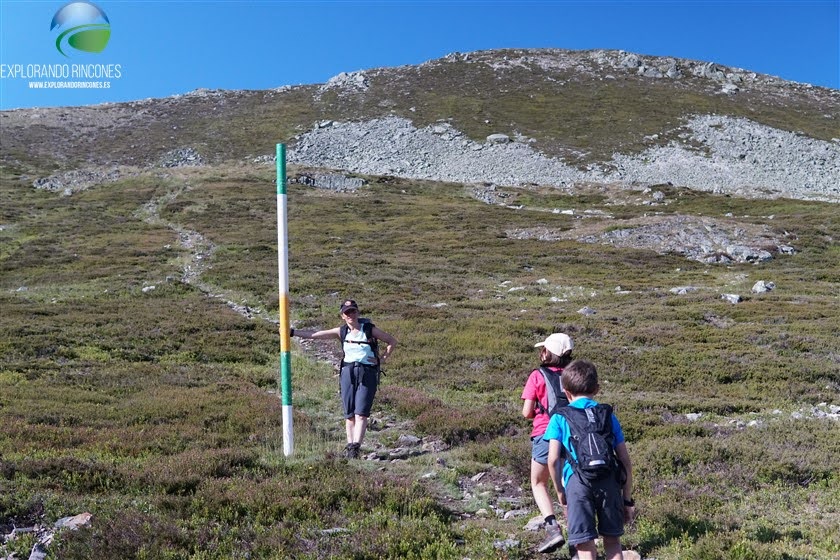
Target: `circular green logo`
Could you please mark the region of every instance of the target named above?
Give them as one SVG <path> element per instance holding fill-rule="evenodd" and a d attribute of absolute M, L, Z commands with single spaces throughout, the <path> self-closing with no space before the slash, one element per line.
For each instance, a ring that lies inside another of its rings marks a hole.
<path fill-rule="evenodd" d="M 65 51 L 70 48 L 80 51 L 98 53 L 104 50 L 110 38 L 110 23 L 104 11 L 94 4 L 89 2 L 70 2 L 59 9 L 53 17 L 50 29 L 52 31 L 56 29 L 61 31 L 55 42 L 57 50 L 64 56 L 68 56 Z"/>

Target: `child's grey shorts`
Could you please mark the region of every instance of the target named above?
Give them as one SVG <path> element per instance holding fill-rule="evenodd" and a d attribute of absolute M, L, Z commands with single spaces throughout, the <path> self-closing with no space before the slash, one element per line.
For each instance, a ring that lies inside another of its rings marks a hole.
<path fill-rule="evenodd" d="M 532 445 L 532 459 L 538 463 L 547 466 L 549 449 L 549 442 L 543 439 L 543 433 L 542 435 L 531 437 Z"/>
<path fill-rule="evenodd" d="M 595 539 L 598 535 L 611 536 L 620 536 L 624 534 L 624 511 L 622 490 L 617 480 L 612 477 L 597 481 L 590 481 L 591 487 L 584 484 L 577 474 L 573 474 L 567 483 L 565 488 L 568 506 L 568 541 L 570 545 L 575 545 Z"/>

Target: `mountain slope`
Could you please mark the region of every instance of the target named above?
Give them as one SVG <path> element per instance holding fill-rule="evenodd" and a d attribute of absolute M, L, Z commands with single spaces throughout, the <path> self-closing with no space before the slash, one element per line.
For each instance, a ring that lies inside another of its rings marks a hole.
<path fill-rule="evenodd" d="M 505 50 L 452 55 L 416 66 L 385 68 L 339 75 L 325 84 L 282 88 L 268 91 L 200 91 L 170 98 L 79 108 L 17 110 L 0 113 L 3 165 L 26 174 L 42 175 L 47 171 L 97 165 L 146 165 L 155 163 L 169 151 L 189 146 L 211 163 L 272 153 L 276 142 L 296 143 L 296 138 L 324 121 L 359 121 L 398 116 L 421 128 L 444 121 L 476 143 L 495 133 L 530 140 L 529 147 L 578 168 L 593 164 L 612 166 L 615 153 L 632 156 L 673 141 L 686 148 L 696 145 L 696 139 L 679 137 L 694 117 L 705 115 L 736 118 L 824 142 L 840 137 L 840 92 L 707 63 L 669 58 L 647 57 L 616 51 Z M 834 144 L 829 144 L 831 171 L 837 166 Z"/>
<path fill-rule="evenodd" d="M 838 550 L 840 372 L 836 333 L 840 331 L 840 224 L 835 193 L 837 92 L 697 62 L 647 58 L 620 52 L 511 51 L 458 54 L 417 66 L 341 74 L 326 84 L 256 92 L 197 92 L 179 97 L 108 106 L 0 112 L 0 557 L 27 558 L 39 539 L 49 542 L 56 520 L 90 511 L 89 526 L 56 532 L 48 554 L 64 560 L 132 558 L 464 559 L 534 559 L 541 522 L 529 491 L 530 423 L 521 417 L 521 389 L 537 358 L 533 344 L 556 330 L 573 336 L 576 355 L 598 364 L 602 400 L 616 406 L 634 463 L 634 494 L 641 515 L 622 540 L 646 559 L 834 560 Z M 366 315 L 401 341 L 382 378 L 362 461 L 339 459 L 345 431 L 333 371 L 334 341 L 293 342 L 295 455 L 283 456 L 278 388 L 277 277 L 274 142 L 289 142 L 288 215 L 291 313 L 295 328 L 336 327 L 339 301 L 354 296 Z"/>

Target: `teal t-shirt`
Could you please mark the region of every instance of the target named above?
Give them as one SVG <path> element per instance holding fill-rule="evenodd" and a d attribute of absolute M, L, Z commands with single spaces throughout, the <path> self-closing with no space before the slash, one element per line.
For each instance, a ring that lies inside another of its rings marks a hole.
<path fill-rule="evenodd" d="M 572 457 L 576 459 L 576 455 L 570 443 L 570 432 L 568 423 L 564 417 L 558 414 L 553 414 L 543 437 L 546 440 L 559 440 L 561 444 Z M 612 425 L 615 438 L 614 446 L 626 441 L 625 440 L 622 429 L 614 413 L 612 416 Z M 595 407 L 598 403 L 591 399 L 584 397 L 573 400 L 568 406 L 581 409 Z M 563 486 L 565 487 L 573 472 L 571 465 L 567 460 L 563 466 Z"/>

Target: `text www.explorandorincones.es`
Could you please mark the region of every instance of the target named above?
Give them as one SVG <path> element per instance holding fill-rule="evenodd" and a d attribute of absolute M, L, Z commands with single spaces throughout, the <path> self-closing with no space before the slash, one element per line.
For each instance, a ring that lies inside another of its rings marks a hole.
<path fill-rule="evenodd" d="M 29 89 L 106 89 L 111 87 L 111 82 L 107 81 L 101 82 L 96 81 L 92 82 L 78 81 L 29 81 Z"/>

